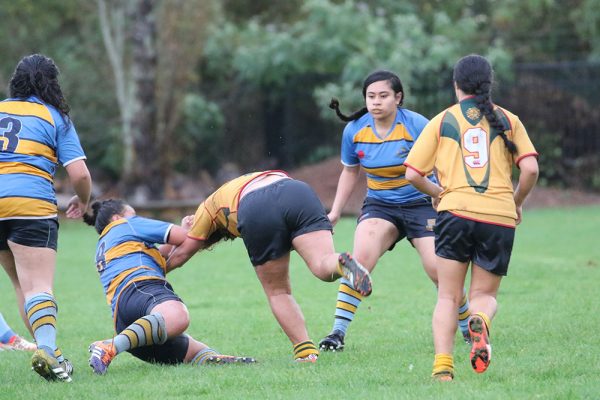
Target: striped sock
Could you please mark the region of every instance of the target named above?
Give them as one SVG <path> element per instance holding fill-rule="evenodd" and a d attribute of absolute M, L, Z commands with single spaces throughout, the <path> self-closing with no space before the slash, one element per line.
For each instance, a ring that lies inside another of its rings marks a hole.
<path fill-rule="evenodd" d="M 54 355 L 57 360 L 59 363 L 64 361 L 64 357 L 62 352 L 60 348 L 56 347 L 54 351 Z"/>
<path fill-rule="evenodd" d="M 6 322 L 2 314 L 0 312 L 0 343 L 8 343 L 8 342 L 15 334 Z"/>
<path fill-rule="evenodd" d="M 434 363 L 432 372 L 432 376 L 444 373 L 454 374 L 453 361 L 453 356 L 450 354 L 444 354 L 440 353 L 435 355 Z"/>
<path fill-rule="evenodd" d="M 57 305 L 54 298 L 51 294 L 43 292 L 35 295 L 26 300 L 25 305 L 25 310 L 36 341 L 39 348 L 43 348 L 50 356 L 54 357 L 54 350 L 56 347 L 56 327 Z"/>
<path fill-rule="evenodd" d="M 463 297 L 459 306 L 458 312 L 459 324 L 460 329 L 464 337 L 469 337 L 468 320 L 471 314 L 469 308 L 469 303 L 467 294 L 465 289 L 463 289 Z"/>
<path fill-rule="evenodd" d="M 302 359 L 307 357 L 312 354 L 318 356 L 319 352 L 317 348 L 314 343 L 310 340 L 302 342 L 293 345 L 294 357 L 296 359 Z"/>
<path fill-rule="evenodd" d="M 353 319 L 356 311 L 362 300 L 363 296 L 358 292 L 353 289 L 350 283 L 347 279 L 343 278 L 340 281 L 337 298 L 333 330 L 342 332 L 345 335 L 349 325 Z"/>
<path fill-rule="evenodd" d="M 480 316 L 484 321 L 485 322 L 488 336 L 490 335 L 491 323 L 491 321 L 488 315 L 483 312 L 478 312 L 474 314 Z"/>
<path fill-rule="evenodd" d="M 217 356 L 218 354 L 214 349 L 210 348 L 207 347 L 196 354 L 190 362 L 193 365 L 203 365 L 209 357 L 213 356 Z"/>
<path fill-rule="evenodd" d="M 113 345 L 117 354 L 135 348 L 157 344 L 162 344 L 166 342 L 167 338 L 165 323 L 164 319 L 160 313 L 154 313 L 140 318 L 126 328 L 113 339 Z"/>

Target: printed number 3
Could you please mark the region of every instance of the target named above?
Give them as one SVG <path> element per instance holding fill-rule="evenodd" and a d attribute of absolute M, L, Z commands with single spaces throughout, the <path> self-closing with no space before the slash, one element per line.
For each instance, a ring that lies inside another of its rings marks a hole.
<path fill-rule="evenodd" d="M 463 148 L 467 150 L 470 154 L 464 156 L 464 161 L 467 166 L 474 168 L 480 168 L 485 166 L 488 162 L 489 158 L 488 147 L 487 132 L 479 128 L 470 128 L 463 134 Z"/>
<path fill-rule="evenodd" d="M 18 135 L 20 132 L 22 127 L 21 122 L 17 119 L 9 117 L 4 118 L 0 119 L 0 141 L 2 142 L 0 146 L 0 151 L 14 153 L 18 145 L 19 141 Z"/>

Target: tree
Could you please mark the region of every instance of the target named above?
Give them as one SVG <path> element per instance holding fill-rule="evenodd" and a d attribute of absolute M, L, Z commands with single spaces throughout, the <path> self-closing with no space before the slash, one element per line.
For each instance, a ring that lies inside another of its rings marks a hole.
<path fill-rule="evenodd" d="M 154 0 L 137 0 L 129 2 L 110 0 L 97 0 L 101 31 L 114 74 L 116 97 L 120 107 L 122 137 L 124 150 L 123 177 L 123 189 L 129 193 L 135 191 L 143 198 L 159 199 L 163 197 L 173 167 L 177 140 L 175 130 L 181 118 L 183 95 L 197 77 L 193 74 L 201 54 L 205 26 L 215 9 L 211 2 L 199 0 L 173 0 L 165 3 Z"/>

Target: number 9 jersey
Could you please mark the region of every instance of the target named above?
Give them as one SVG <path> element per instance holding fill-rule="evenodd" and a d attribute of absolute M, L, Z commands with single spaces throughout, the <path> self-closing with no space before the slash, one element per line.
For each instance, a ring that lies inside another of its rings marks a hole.
<path fill-rule="evenodd" d="M 477 107 L 474 99 L 470 97 L 440 113 L 427 124 L 405 161 L 405 165 L 424 175 L 436 168 L 439 181 L 443 189 L 437 211 L 450 211 L 457 215 L 480 221 L 515 227 L 516 208 L 513 196 L 512 173 L 512 166 L 525 157 L 538 155 L 526 132 L 525 128 L 517 116 L 496 105 L 494 111 L 504 126 L 508 139 L 514 142 L 518 151 L 514 156 L 509 152 L 502 138 L 497 131 L 492 129 L 486 119 Z"/>

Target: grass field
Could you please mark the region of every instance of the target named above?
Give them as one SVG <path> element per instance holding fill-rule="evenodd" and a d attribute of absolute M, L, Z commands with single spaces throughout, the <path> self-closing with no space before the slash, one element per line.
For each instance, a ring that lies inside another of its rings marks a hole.
<path fill-rule="evenodd" d="M 93 261 L 97 236 L 91 227 L 63 221 L 61 227 L 58 268 L 55 287 L 59 308 L 59 345 L 76 366 L 72 384 L 48 384 L 29 370 L 29 356 L 23 353 L 0 352 L 0 399 L 169 399 L 173 398 L 294 399 L 422 399 L 572 399 L 600 397 L 600 301 L 597 288 L 600 281 L 600 242 L 598 238 L 600 207 L 529 210 L 518 230 L 509 275 L 503 282 L 499 296 L 499 311 L 492 327 L 493 359 L 489 370 L 483 376 L 472 373 L 468 360 L 468 347 L 457 337 L 455 353 L 456 380 L 448 384 L 432 383 L 430 376 L 433 354 L 430 319 L 436 293 L 420 266 L 415 252 L 405 241 L 383 257 L 374 274 L 374 293 L 361 306 L 347 336 L 346 350 L 342 353 L 324 353 L 316 365 L 297 365 L 292 362 L 291 345 L 274 319 L 240 240 L 220 244 L 213 251 L 197 255 L 183 268 L 172 273 L 169 280 L 188 306 L 192 320 L 188 333 L 225 353 L 254 356 L 260 361 L 258 365 L 196 368 L 185 365 L 174 367 L 148 365 L 124 353 L 114 360 L 106 376 L 94 376 L 87 364 L 89 343 L 112 335 L 110 311 L 105 302 Z M 325 283 L 313 278 L 298 256 L 293 255 L 291 271 L 294 293 L 303 310 L 311 336 L 315 342 L 330 331 L 338 284 Z M 24 332 L 11 286 L 3 273 L 0 278 L 0 300 L 5 318 L 17 331 Z M 335 240 L 339 250 L 350 249 L 354 220 L 344 218 L 336 228 Z"/>

